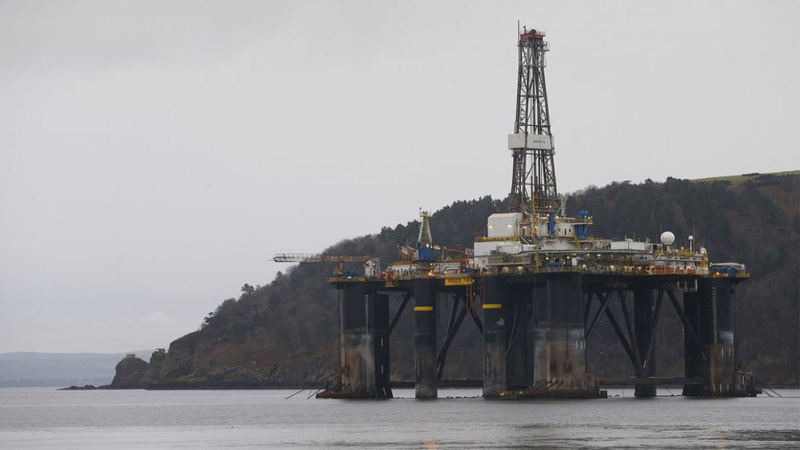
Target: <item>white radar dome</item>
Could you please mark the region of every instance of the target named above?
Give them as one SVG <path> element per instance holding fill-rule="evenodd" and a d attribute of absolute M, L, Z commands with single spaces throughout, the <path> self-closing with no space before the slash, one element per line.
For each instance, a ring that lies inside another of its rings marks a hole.
<path fill-rule="evenodd" d="M 675 237 L 673 233 L 669 231 L 666 231 L 661 234 L 660 239 L 661 243 L 666 246 L 672 245 L 675 241 Z"/>

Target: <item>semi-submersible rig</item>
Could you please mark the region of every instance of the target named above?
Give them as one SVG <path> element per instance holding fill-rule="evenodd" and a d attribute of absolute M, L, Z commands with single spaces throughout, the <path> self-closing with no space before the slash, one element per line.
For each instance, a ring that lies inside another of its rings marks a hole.
<path fill-rule="evenodd" d="M 417 249 L 399 246 L 404 258 L 382 271 L 378 260 L 363 256 L 278 254 L 275 261 L 365 262 L 363 275 L 339 269 L 329 281 L 339 292 L 339 369 L 336 384 L 317 397 L 360 398 L 392 398 L 390 375 L 390 336 L 406 306 L 413 303 L 416 398 L 435 398 L 450 344 L 467 315 L 474 321 L 482 335 L 483 397 L 549 397 L 594 398 L 606 396 L 600 387 L 607 384 L 634 385 L 636 397 L 655 396 L 658 384 L 683 385 L 683 396 L 754 396 L 760 392 L 738 367 L 736 356 L 734 286 L 749 277 L 743 265 L 735 263 L 712 264 L 704 248 L 696 248 L 690 235 L 688 249 L 675 247 L 675 235 L 664 231 L 658 243 L 593 238 L 589 230 L 594 221 L 587 211 L 579 211 L 577 217 L 566 217 L 556 186 L 553 144 L 545 79 L 545 53 L 550 49 L 541 31 L 523 29 L 519 34 L 516 115 L 514 130 L 507 141 L 514 162 L 508 212 L 489 216 L 486 236 L 475 239 L 474 249 L 462 250 L 461 258 L 449 258 L 432 242 L 428 214 L 423 211 Z M 601 380 L 586 371 L 586 344 L 605 315 L 635 369 L 633 377 L 620 380 Z M 669 303 L 683 323 L 685 378 L 655 378 L 655 337 L 664 303 Z M 440 305 L 450 314 L 444 342 L 437 342 L 437 315 Z M 403 297 L 396 311 L 390 315 L 389 300 L 392 295 Z M 616 302 L 622 318 L 609 307 Z"/>

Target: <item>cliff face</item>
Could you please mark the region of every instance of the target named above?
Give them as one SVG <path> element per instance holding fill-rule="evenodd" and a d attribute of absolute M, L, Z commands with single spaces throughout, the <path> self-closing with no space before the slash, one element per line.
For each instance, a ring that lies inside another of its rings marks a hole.
<path fill-rule="evenodd" d="M 115 368 L 115 374 L 110 387 L 124 389 L 139 388 L 143 388 L 147 385 L 142 381 L 149 368 L 149 364 L 140 358 L 132 357 L 126 357 L 117 364 Z"/>
<path fill-rule="evenodd" d="M 332 359 L 324 350 L 313 354 L 302 354 L 292 357 L 283 349 L 264 341 L 262 336 L 248 333 L 233 342 L 223 336 L 207 339 L 203 332 L 195 332 L 178 339 L 171 344 L 167 353 L 154 353 L 151 359 L 150 368 L 144 380 L 148 387 L 154 389 L 191 388 L 249 388 L 289 386 L 304 386 L 317 383 L 333 375 Z"/>
<path fill-rule="evenodd" d="M 589 188 L 570 197 L 567 213 L 575 215 L 578 209 L 588 209 L 595 219 L 594 235 L 617 239 L 636 236 L 656 241 L 662 230 L 669 230 L 684 239 L 694 233 L 696 243 L 707 248 L 713 262 L 738 261 L 746 264 L 753 278 L 742 284 L 737 297 L 739 360 L 763 382 L 797 382 L 800 353 L 795 324 L 800 316 L 800 238 L 800 175 L 735 177 L 730 180 L 703 182 L 670 179 L 665 183 L 614 183 L 602 188 Z M 203 320 L 200 330 L 171 342 L 168 352 L 156 352 L 138 382 L 150 388 L 230 388 L 322 385 L 337 371 L 337 292 L 325 282 L 334 265 L 300 263 L 265 286 L 243 286 L 239 298 L 226 300 Z M 485 233 L 486 218 L 492 213 L 506 211 L 505 203 L 487 197 L 474 201 L 453 203 L 434 214 L 430 220 L 435 243 L 450 247 L 471 247 L 474 237 Z M 342 241 L 327 250 L 336 253 L 374 255 L 385 264 L 396 259 L 396 245 L 416 242 L 417 224 L 412 222 L 392 228 L 384 227 L 378 234 Z M 444 379 L 479 379 L 481 375 L 480 335 L 472 324 L 465 322 L 450 349 Z M 607 323 L 601 325 L 591 343 L 590 370 L 601 376 L 622 377 L 631 375 L 631 367 Z M 413 380 L 413 318 L 408 312 L 402 316 L 391 336 L 392 380 Z M 665 314 L 663 321 L 668 328 L 659 338 L 658 376 L 683 376 L 682 333 L 678 319 Z M 142 367 L 127 363 L 118 385 L 130 385 Z M 447 314 L 440 315 L 439 331 L 446 329 Z M 394 311 L 401 299 L 392 299 L 389 310 Z M 356 265 L 344 269 L 361 270 Z M 117 377 L 111 387 L 118 387 Z"/>

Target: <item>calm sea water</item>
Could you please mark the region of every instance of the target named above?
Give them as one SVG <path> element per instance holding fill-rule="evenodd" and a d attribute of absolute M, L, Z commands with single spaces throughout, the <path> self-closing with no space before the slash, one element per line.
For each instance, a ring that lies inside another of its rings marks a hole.
<path fill-rule="evenodd" d="M 695 399 L 668 396 L 671 391 L 659 390 L 661 397 L 645 400 L 632 398 L 632 390 L 610 391 L 611 398 L 604 400 L 573 400 L 493 401 L 477 398 L 479 389 L 440 389 L 440 397 L 468 397 L 420 401 L 413 400 L 413 390 L 395 390 L 395 394 L 404 398 L 382 401 L 317 400 L 302 393 L 286 400 L 294 391 L 265 390 L 249 391 L 57 391 L 50 388 L 4 388 L 0 390 L 0 449 L 184 449 L 379 448 L 405 449 L 640 448 L 799 448 L 800 440 L 800 390 L 778 390 L 785 398 Z"/>

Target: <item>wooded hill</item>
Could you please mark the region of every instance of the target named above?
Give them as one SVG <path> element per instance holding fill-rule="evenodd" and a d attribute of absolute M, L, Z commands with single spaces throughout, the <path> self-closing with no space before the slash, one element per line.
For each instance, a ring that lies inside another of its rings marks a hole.
<path fill-rule="evenodd" d="M 694 181 L 669 178 L 665 183 L 614 183 L 601 188 L 591 187 L 571 195 L 566 205 L 569 216 L 585 209 L 594 217 L 593 236 L 657 241 L 661 231 L 670 230 L 678 237 L 677 245 L 687 245 L 688 235 L 694 235 L 696 245 L 706 247 L 713 262 L 735 261 L 744 263 L 753 277 L 740 285 L 737 296 L 739 359 L 761 384 L 796 384 L 800 379 L 800 174 L 747 175 L 723 180 Z M 334 265 L 302 263 L 279 274 L 267 286 L 243 286 L 240 297 L 226 300 L 204 318 L 199 330 L 171 342 L 168 353 L 154 354 L 141 384 L 155 388 L 184 387 L 247 387 L 321 385 L 335 373 L 337 332 L 337 292 L 326 281 Z M 486 219 L 491 213 L 507 211 L 505 202 L 487 197 L 476 200 L 458 201 L 434 213 L 430 219 L 435 243 L 450 247 L 471 247 L 475 237 L 485 235 Z M 331 253 L 369 254 L 380 258 L 384 266 L 397 259 L 397 244 L 415 245 L 419 225 L 417 221 L 382 229 L 375 234 L 342 241 L 326 250 Z M 450 349 L 444 379 L 479 379 L 481 374 L 481 338 L 475 326 L 466 321 Z M 609 325 L 603 322 L 589 345 L 589 370 L 601 376 L 620 377 L 631 376 L 633 370 Z M 657 376 L 683 376 L 683 331 L 674 312 L 665 307 L 657 343 Z M 413 380 L 413 317 L 406 312 L 392 334 L 392 380 Z M 439 330 L 446 329 L 447 314 L 440 314 Z M 400 299 L 394 298 L 391 307 L 393 312 Z"/>

